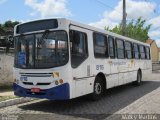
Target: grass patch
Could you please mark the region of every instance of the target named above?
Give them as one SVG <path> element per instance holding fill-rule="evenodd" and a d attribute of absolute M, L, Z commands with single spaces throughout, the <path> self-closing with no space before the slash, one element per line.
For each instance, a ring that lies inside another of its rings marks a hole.
<path fill-rule="evenodd" d="M 0 84 L 0 92 L 9 91 L 14 91 L 12 89 L 12 85 L 10 85 Z"/>
<path fill-rule="evenodd" d="M 14 91 L 12 89 L 12 85 L 10 84 L 1 84 L 0 82 L 0 93 L 3 92 L 7 92 Z M 0 102 L 3 101 L 11 99 L 18 98 L 17 96 L 13 95 L 9 95 L 1 96 L 0 94 Z"/>
<path fill-rule="evenodd" d="M 0 96 L 0 102 L 11 99 L 18 98 L 20 97 L 14 96 Z"/>

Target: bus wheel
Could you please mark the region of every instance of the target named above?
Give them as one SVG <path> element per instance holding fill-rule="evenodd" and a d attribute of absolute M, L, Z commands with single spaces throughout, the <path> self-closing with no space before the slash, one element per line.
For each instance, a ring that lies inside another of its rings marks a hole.
<path fill-rule="evenodd" d="M 135 83 L 135 85 L 139 86 L 140 85 L 142 80 L 142 76 L 140 71 L 138 71 L 137 76 L 137 80 L 133 83 Z"/>
<path fill-rule="evenodd" d="M 94 83 L 93 93 L 91 95 L 91 99 L 94 100 L 99 100 L 102 96 L 104 92 L 104 85 L 102 80 L 101 77 L 97 76 Z"/>

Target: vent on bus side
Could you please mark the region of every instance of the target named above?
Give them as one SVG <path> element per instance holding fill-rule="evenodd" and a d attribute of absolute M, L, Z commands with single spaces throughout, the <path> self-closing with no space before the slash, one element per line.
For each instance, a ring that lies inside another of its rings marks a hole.
<path fill-rule="evenodd" d="M 21 76 L 32 77 L 51 77 L 53 73 L 21 73 L 20 72 Z"/>

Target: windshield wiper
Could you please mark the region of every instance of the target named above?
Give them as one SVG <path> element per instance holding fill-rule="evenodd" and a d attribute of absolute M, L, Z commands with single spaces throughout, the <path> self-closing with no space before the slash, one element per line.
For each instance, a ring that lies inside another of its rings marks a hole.
<path fill-rule="evenodd" d="M 48 36 L 50 31 L 49 30 L 45 30 L 45 31 L 40 39 L 37 44 L 38 44 L 38 46 L 45 43 L 44 38 L 45 40 Z"/>

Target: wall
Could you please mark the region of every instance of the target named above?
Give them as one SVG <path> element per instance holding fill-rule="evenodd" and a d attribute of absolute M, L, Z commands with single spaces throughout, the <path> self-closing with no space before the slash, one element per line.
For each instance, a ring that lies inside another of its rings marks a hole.
<path fill-rule="evenodd" d="M 152 64 L 152 69 L 153 71 L 158 70 L 160 70 L 160 64 Z"/>
<path fill-rule="evenodd" d="M 155 42 L 153 42 L 151 46 L 151 52 L 152 62 L 158 62 L 159 60 L 159 51 L 157 46 Z"/>
<path fill-rule="evenodd" d="M 13 64 L 14 60 L 13 53 L 9 53 L 7 54 L 6 55 L 5 50 L 0 49 L 0 84 L 11 84 L 13 81 Z"/>
<path fill-rule="evenodd" d="M 160 62 L 160 50 L 159 52 L 159 64 Z"/>

